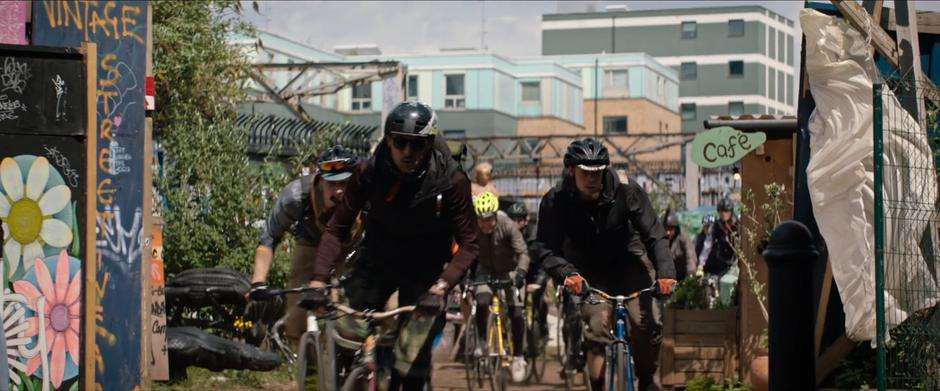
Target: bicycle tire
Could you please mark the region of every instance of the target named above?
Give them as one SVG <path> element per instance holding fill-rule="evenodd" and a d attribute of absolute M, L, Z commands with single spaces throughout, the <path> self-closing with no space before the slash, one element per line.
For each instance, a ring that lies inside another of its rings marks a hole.
<path fill-rule="evenodd" d="M 499 368 L 497 373 L 494 391 L 507 391 L 508 387 L 511 376 L 510 370 L 507 368 Z"/>
<path fill-rule="evenodd" d="M 348 374 L 341 390 L 344 391 L 369 391 L 369 368 L 362 366 L 357 366 Z"/>
<path fill-rule="evenodd" d="M 486 360 L 487 375 L 490 383 L 491 390 L 498 391 L 498 380 L 499 372 L 502 366 L 502 353 L 497 345 L 499 336 L 492 334 L 493 330 L 496 330 L 496 315 L 490 312 L 487 318 L 486 339 L 487 339 L 485 352 Z"/>
<path fill-rule="evenodd" d="M 528 383 L 540 384 L 543 378 L 546 366 L 547 358 L 545 354 L 547 342 L 546 337 L 542 335 L 541 327 L 537 319 L 533 318 L 529 328 L 529 335 L 531 336 L 526 338 L 526 343 L 533 345 L 532 351 L 526 358 L 529 371 L 527 378 Z"/>
<path fill-rule="evenodd" d="M 620 391 L 627 391 L 628 389 L 632 389 L 632 380 L 628 373 L 629 373 L 628 366 L 631 365 L 627 360 L 628 360 L 625 350 L 625 345 L 622 343 L 615 343 L 612 355 L 613 362 L 607 365 L 615 365 L 614 372 L 615 379 L 612 379 L 616 387 L 615 390 Z"/>
<path fill-rule="evenodd" d="M 311 358 L 310 339 L 315 338 L 312 333 L 306 331 L 302 336 L 298 346 L 297 353 L 298 357 L 296 361 L 297 368 L 296 373 L 297 390 L 301 391 L 305 391 L 308 383 L 308 376 L 310 376 L 310 358 L 317 360 L 316 352 Z"/>
<path fill-rule="evenodd" d="M 464 365 L 468 390 L 472 391 L 482 387 L 482 377 L 480 373 L 479 362 L 480 358 L 474 355 L 474 351 L 478 345 L 478 337 L 473 318 L 465 321 L 463 336 L 463 343 L 464 349 L 463 353 Z M 475 383 L 477 384 L 475 388 Z"/>

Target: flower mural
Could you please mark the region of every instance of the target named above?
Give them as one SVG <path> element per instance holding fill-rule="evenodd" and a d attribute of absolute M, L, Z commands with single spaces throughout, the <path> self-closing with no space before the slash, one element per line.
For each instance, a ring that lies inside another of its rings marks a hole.
<path fill-rule="evenodd" d="M 29 155 L 22 155 L 15 158 L 4 158 L 0 163 L 0 220 L 3 226 L 3 252 L 7 265 L 7 277 L 13 277 L 19 269 L 24 271 L 30 268 L 37 258 L 41 259 L 47 255 L 55 255 L 73 241 L 71 191 L 65 184 L 60 173 L 51 166 L 46 158 Z"/>
<path fill-rule="evenodd" d="M 28 325 L 23 336 L 32 338 L 32 343 L 38 344 L 45 341 L 48 358 L 41 354 L 21 361 L 26 361 L 26 375 L 37 375 L 37 370 L 48 362 L 49 381 L 57 390 L 64 381 L 77 376 L 80 356 L 80 331 L 81 297 L 80 260 L 69 256 L 63 249 L 58 255 L 35 260 L 33 267 L 26 272 L 23 279 L 13 282 L 14 291 L 24 296 L 29 308 L 26 312 Z M 50 273 L 50 269 L 55 269 L 55 274 Z M 43 301 L 44 305 L 40 306 L 39 301 Z"/>
<path fill-rule="evenodd" d="M 3 297 L 3 319 L 4 335 L 6 339 L 7 357 L 9 376 L 14 390 L 24 389 L 22 380 L 18 373 L 24 373 L 28 370 L 26 364 L 20 361 L 21 358 L 31 358 L 41 353 L 39 345 L 30 350 L 28 345 L 33 339 L 25 335 L 30 326 L 26 318 L 26 298 L 21 295 L 7 292 Z"/>

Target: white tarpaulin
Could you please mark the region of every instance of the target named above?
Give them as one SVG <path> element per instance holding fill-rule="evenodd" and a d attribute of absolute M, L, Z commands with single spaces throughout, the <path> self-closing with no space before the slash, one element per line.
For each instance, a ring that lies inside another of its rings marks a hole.
<path fill-rule="evenodd" d="M 873 79 L 882 81 L 873 61 L 870 47 L 864 38 L 845 21 L 805 8 L 799 16 L 806 39 L 806 72 L 816 107 L 809 120 L 811 157 L 807 170 L 808 186 L 816 220 L 828 247 L 830 265 L 844 306 L 846 334 L 855 341 L 876 340 L 874 229 L 873 114 Z M 926 264 L 933 261 L 933 255 L 924 257 L 918 244 L 923 232 L 933 218 L 933 204 L 938 194 L 932 156 L 924 130 L 900 106 L 893 94 L 887 91 L 884 95 L 884 142 L 885 162 L 884 179 L 886 210 L 889 202 L 924 208 L 917 218 L 898 223 L 886 218 L 885 249 L 902 250 L 909 256 L 895 258 L 886 263 L 886 309 L 889 329 L 901 322 L 913 311 L 934 305 L 938 299 L 935 279 Z M 916 286 L 916 295 L 901 296 L 896 289 Z M 908 170 L 900 167 L 930 167 L 923 170 Z"/>

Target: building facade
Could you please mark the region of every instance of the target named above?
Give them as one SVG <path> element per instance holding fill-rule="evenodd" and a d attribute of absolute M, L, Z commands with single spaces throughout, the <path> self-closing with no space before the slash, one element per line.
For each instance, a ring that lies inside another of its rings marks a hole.
<path fill-rule="evenodd" d="M 603 53 L 647 53 L 658 62 L 675 70 L 679 75 L 678 103 L 684 132 L 697 132 L 703 130 L 703 121 L 714 115 L 768 114 L 777 115 L 795 114 L 795 63 L 799 53 L 794 53 L 794 42 L 797 38 L 793 21 L 759 6 L 735 6 L 641 11 L 617 11 L 542 15 L 542 54 L 549 56 Z"/>

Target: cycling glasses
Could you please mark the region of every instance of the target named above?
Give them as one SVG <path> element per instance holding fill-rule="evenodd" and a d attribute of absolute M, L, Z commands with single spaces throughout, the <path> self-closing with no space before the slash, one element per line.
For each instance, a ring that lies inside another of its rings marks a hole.
<path fill-rule="evenodd" d="M 432 139 L 428 137 L 412 137 L 394 136 L 390 136 L 393 144 L 396 149 L 400 150 L 404 150 L 406 146 L 410 146 L 412 150 L 422 150 L 428 147 Z"/>
<path fill-rule="evenodd" d="M 349 159 L 337 159 L 339 160 L 334 160 L 317 163 L 319 168 L 322 172 L 329 172 L 342 171 L 347 170 L 349 161 Z"/>

